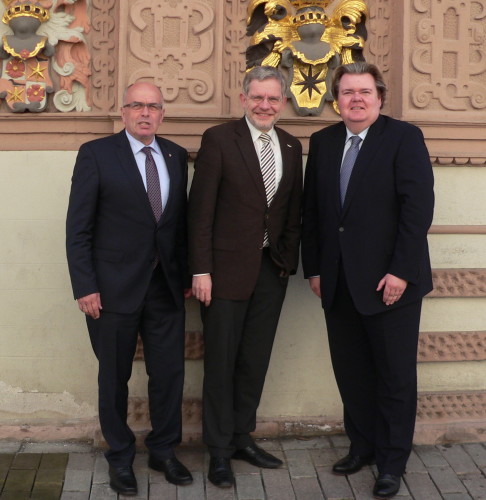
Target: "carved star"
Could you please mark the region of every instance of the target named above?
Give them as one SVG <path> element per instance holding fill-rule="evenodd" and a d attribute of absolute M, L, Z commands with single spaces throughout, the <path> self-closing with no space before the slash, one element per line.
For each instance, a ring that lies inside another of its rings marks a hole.
<path fill-rule="evenodd" d="M 42 67 L 39 62 L 38 62 L 36 67 L 29 66 L 31 67 L 29 68 L 33 71 L 32 72 L 29 76 L 29 78 L 36 77 L 43 80 L 45 79 L 43 72 L 45 71 L 45 68 L 42 68 Z"/>
<path fill-rule="evenodd" d="M 322 74 L 322 71 L 319 71 L 313 75 L 312 70 L 313 69 L 311 65 L 309 65 L 309 69 L 307 75 L 300 69 L 301 78 L 302 76 L 302 81 L 295 84 L 302 86 L 301 94 L 307 91 L 309 92 L 309 98 L 312 98 L 312 92 L 315 91 L 320 94 L 323 93 L 319 89 L 317 85 L 321 83 L 325 82 L 325 78 L 321 79 L 317 78 Z"/>
<path fill-rule="evenodd" d="M 13 91 L 8 90 L 9 95 L 7 99 L 8 99 L 9 102 L 23 102 L 23 98 L 22 95 L 24 91 L 24 87 L 14 87 Z"/>

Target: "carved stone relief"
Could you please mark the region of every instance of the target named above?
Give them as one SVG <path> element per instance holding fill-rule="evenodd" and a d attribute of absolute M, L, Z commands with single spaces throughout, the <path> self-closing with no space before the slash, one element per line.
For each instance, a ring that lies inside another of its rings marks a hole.
<path fill-rule="evenodd" d="M 439 2 L 428 0 L 413 0 L 411 4 L 412 36 L 414 40 L 411 56 L 412 71 L 410 81 L 410 94 L 411 104 L 414 108 L 426 111 L 430 118 L 430 111 L 442 111 L 440 117 L 453 116 L 456 121 L 469 121 L 473 115 L 483 120 L 486 103 L 486 49 L 485 44 L 486 0 L 443 0 Z"/>
<path fill-rule="evenodd" d="M 211 102 L 220 94 L 220 86 L 216 83 L 221 75 L 220 66 L 221 57 L 215 56 L 216 40 L 216 24 L 214 8 L 208 1 L 194 0 L 190 2 L 178 0 L 139 0 L 123 6 L 121 16 L 127 15 L 129 20 L 128 33 L 128 52 L 123 62 L 126 67 L 129 84 L 141 79 L 149 80 L 161 87 L 167 104 L 177 100 L 177 112 L 191 111 L 192 115 L 203 112 L 209 108 L 193 105 Z M 217 44 L 216 54 L 220 53 L 221 45 Z"/>

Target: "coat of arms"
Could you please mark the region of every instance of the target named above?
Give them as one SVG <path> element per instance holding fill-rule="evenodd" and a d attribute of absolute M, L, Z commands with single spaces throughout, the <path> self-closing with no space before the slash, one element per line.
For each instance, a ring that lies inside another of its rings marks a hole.
<path fill-rule="evenodd" d="M 340 65 L 363 59 L 362 52 L 366 38 L 365 22 L 368 15 L 368 10 L 364 0 L 340 0 L 334 7 L 331 13 L 326 10 L 332 0 L 251 0 L 248 6 L 247 33 L 251 37 L 250 44 L 246 52 L 248 69 L 258 65 L 267 65 L 281 68 L 288 76 L 290 95 L 298 114 L 302 116 L 316 116 L 320 114 L 326 101 L 332 101 L 330 83 L 332 76 L 332 69 Z"/>

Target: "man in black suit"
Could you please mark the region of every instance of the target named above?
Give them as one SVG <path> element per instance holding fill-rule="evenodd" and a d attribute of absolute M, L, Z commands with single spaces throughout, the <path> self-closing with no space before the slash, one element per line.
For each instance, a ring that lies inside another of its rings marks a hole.
<path fill-rule="evenodd" d="M 99 414 L 101 429 L 109 448 L 105 455 L 109 463 L 110 485 L 117 492 L 127 495 L 137 495 L 137 484 L 132 467 L 135 451 L 135 436 L 127 424 L 128 387 L 138 334 L 142 337 L 148 382 L 149 405 L 152 430 L 144 441 L 150 452 L 149 467 L 165 473 L 167 480 L 175 484 L 188 484 L 192 482 L 191 474 L 175 457 L 174 448 L 181 441 L 181 410 L 184 373 L 184 295 L 188 296 L 186 218 L 187 152 L 173 142 L 154 136 L 164 117 L 163 99 L 159 88 L 150 83 L 140 82 L 129 86 L 125 92 L 121 114 L 126 128 L 118 134 L 86 143 L 80 148 L 74 169 L 67 219 L 67 257 L 74 295 L 81 311 L 85 314 L 92 347 L 99 361 Z"/>
<path fill-rule="evenodd" d="M 260 400 L 289 276 L 296 272 L 299 252 L 302 182 L 302 153 L 299 141 L 275 125 L 285 104 L 285 80 L 277 68 L 257 67 L 246 74 L 240 99 L 245 114 L 243 118 L 208 129 L 203 136 L 189 198 L 189 251 L 194 295 L 201 301 L 205 346 L 203 401 L 203 437 L 211 456 L 208 479 L 218 487 L 230 487 L 235 483 L 230 464 L 230 458 L 242 459 L 258 467 L 277 468 L 283 462 L 256 445 L 250 435 L 256 426 L 256 413 Z"/>
<path fill-rule="evenodd" d="M 302 247 L 304 273 L 314 293 L 321 298 L 325 314 L 333 368 L 344 406 L 344 425 L 351 442 L 349 454 L 334 465 L 333 473 L 350 475 L 376 460 L 379 473 L 374 489 L 374 496 L 387 498 L 397 493 L 411 449 L 415 422 L 417 391 L 416 358 L 422 297 L 432 289 L 431 270 L 426 236 L 432 220 L 434 202 L 432 169 L 422 133 L 416 126 L 379 114 L 385 100 L 386 88 L 379 70 L 371 64 L 360 62 L 339 67 L 334 74 L 333 91 L 343 121 L 312 135 L 305 177 Z"/>

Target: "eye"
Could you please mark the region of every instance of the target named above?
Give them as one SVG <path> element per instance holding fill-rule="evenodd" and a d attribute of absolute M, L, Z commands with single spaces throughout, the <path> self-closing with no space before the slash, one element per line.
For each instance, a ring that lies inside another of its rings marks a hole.
<path fill-rule="evenodd" d="M 271 105 L 276 105 L 281 102 L 281 98 L 275 97 L 270 97 L 268 100 Z"/>
<path fill-rule="evenodd" d="M 162 109 L 162 105 L 157 103 L 149 103 L 148 106 L 149 110 L 153 112 L 160 111 Z"/>
<path fill-rule="evenodd" d="M 142 109 L 143 105 L 141 102 L 133 102 L 129 105 L 128 105 L 131 109 L 137 111 L 141 109 Z"/>

